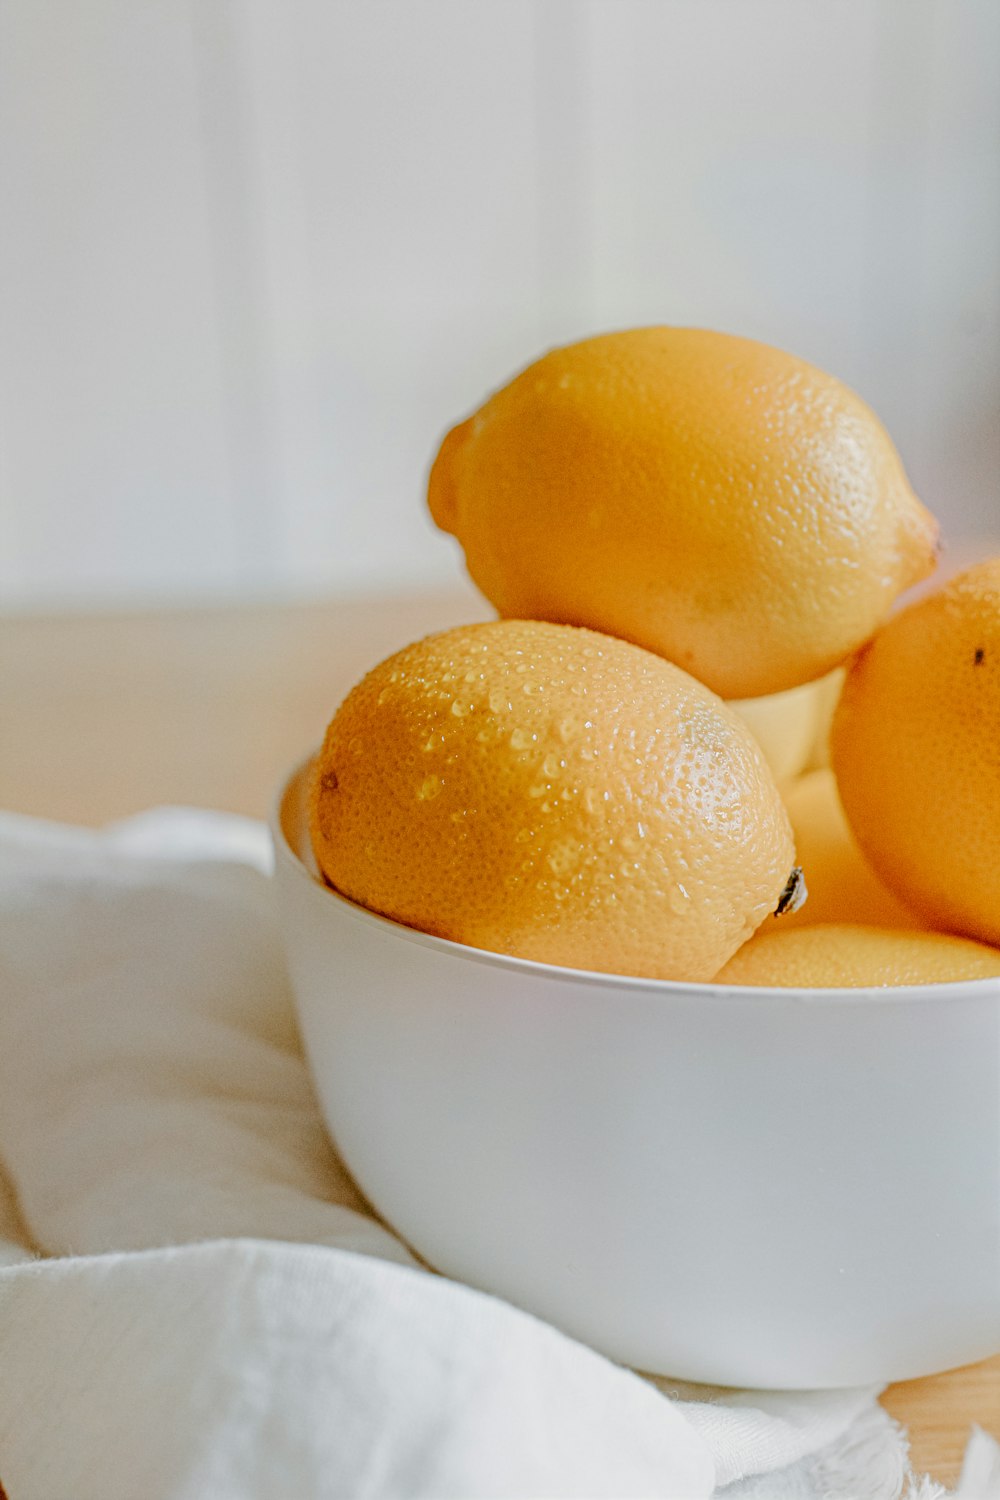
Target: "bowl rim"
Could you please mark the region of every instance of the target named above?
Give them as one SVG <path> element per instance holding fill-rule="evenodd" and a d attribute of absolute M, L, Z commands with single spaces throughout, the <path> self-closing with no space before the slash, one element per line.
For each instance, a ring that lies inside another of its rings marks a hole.
<path fill-rule="evenodd" d="M 283 819 L 285 803 L 291 789 L 304 775 L 320 753 L 318 746 L 296 762 L 282 778 L 273 797 L 267 820 L 275 850 L 276 861 L 285 864 L 296 878 L 314 891 L 331 898 L 356 920 L 382 930 L 399 941 L 414 943 L 470 962 L 577 986 L 622 989 L 674 999 L 750 1004 L 766 1001 L 817 1006 L 829 1004 L 897 1005 L 914 1001 L 952 1003 L 961 1000 L 996 999 L 1000 1004 L 1000 976 L 913 985 L 861 987 L 773 987 L 664 980 L 556 965 L 475 947 L 419 930 L 357 904 L 324 880 L 314 876 L 286 837 Z"/>

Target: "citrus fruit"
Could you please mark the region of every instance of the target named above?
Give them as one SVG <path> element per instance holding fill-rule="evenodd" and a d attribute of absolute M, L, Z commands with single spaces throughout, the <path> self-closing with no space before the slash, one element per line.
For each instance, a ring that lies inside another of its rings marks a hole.
<path fill-rule="evenodd" d="M 895 930 L 855 924 L 825 924 L 787 929 L 783 924 L 756 934 L 715 976 L 718 984 L 777 987 L 845 987 L 856 988 L 929 984 L 1000 976 L 1000 950 L 969 940 L 935 932 Z"/>
<path fill-rule="evenodd" d="M 911 929 L 926 925 L 888 890 L 862 854 L 852 834 L 841 805 L 833 772 L 828 769 L 817 769 L 782 787 L 782 793 L 792 826 L 798 862 L 804 871 L 810 896 L 803 908 L 784 917 L 782 927 L 814 925 L 818 923 L 851 923 Z"/>
<path fill-rule="evenodd" d="M 462 543 L 470 575 L 500 614 L 585 625 L 639 644 L 682 666 L 727 699 L 776 693 L 826 673 L 871 635 L 900 591 L 932 571 L 936 538 L 935 521 L 913 495 L 892 442 L 871 410 L 842 383 L 792 355 L 746 339 L 698 329 L 652 327 L 602 335 L 554 350 L 530 366 L 445 437 L 430 473 L 429 502 L 433 519 Z"/>
<path fill-rule="evenodd" d="M 833 722 L 831 749 L 841 798 L 856 839 L 886 885 L 934 927 L 1000 944 L 1000 558 L 978 564 L 901 612 L 875 636 L 850 668 Z"/>
<path fill-rule="evenodd" d="M 844 667 L 839 667 L 816 683 L 817 693 L 815 708 L 814 739 L 806 761 L 805 771 L 830 767 L 830 752 L 829 741 L 833 717 L 843 684 L 845 673 Z"/>
<path fill-rule="evenodd" d="M 821 685 L 826 682 L 826 678 L 779 693 L 753 698 L 730 701 L 729 705 L 747 724 L 761 748 L 776 780 L 783 783 L 799 775 L 804 769 L 813 750 L 817 732 L 816 727 L 821 698 Z"/>
<path fill-rule="evenodd" d="M 380 664 L 348 695 L 331 722 L 314 774 L 310 827 L 318 865 L 333 888 L 365 907 L 416 928 L 472 946 L 565 966 L 669 979 L 707 980 L 781 901 L 794 860 L 787 814 L 762 755 L 745 725 L 703 685 L 656 655 L 588 630 L 537 622 L 507 621 L 461 627 L 417 642 Z"/>

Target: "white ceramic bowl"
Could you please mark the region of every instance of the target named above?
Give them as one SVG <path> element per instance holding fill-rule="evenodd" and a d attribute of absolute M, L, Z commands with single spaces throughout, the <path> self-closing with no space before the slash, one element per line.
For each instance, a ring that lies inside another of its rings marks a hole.
<path fill-rule="evenodd" d="M 304 825 L 302 767 L 283 791 L 274 821 L 278 899 L 306 1050 L 330 1133 L 363 1191 L 388 1222 L 435 1268 L 528 1309 L 625 1364 L 690 1380 L 763 1387 L 804 1388 L 905 1379 L 986 1357 L 1000 1349 L 1000 980 L 901 989 L 790 991 L 663 983 L 558 968 L 482 952 L 405 928 L 349 903 L 315 878 Z"/>

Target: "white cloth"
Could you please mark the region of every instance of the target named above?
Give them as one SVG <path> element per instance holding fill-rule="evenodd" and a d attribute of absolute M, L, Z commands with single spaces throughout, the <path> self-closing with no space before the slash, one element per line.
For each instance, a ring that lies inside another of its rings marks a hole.
<path fill-rule="evenodd" d="M 96 833 L 0 815 L 0 1157 L 17 1199 L 0 1179 L 0 1478 L 12 1500 L 296 1500 L 576 1496 L 743 1497 L 893 1500 L 907 1477 L 905 1438 L 865 1391 L 814 1393 L 715 1392 L 637 1377 L 510 1305 L 426 1272 L 370 1213 L 326 1139 L 303 1064 L 273 917 L 266 831 L 243 818 L 165 809 Z"/>

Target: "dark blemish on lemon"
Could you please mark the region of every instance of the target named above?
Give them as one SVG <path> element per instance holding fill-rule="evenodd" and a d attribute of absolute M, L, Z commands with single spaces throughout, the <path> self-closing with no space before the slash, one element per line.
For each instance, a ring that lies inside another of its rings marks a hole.
<path fill-rule="evenodd" d="M 315 815 L 319 833 L 323 839 L 329 841 L 332 833 L 333 806 L 329 794 L 335 793 L 339 786 L 339 780 L 335 771 L 329 770 L 321 774 L 318 785 L 318 794 L 315 804 Z"/>
<path fill-rule="evenodd" d="M 974 665 L 981 665 L 985 659 L 985 652 L 984 648 L 980 647 L 975 649 L 974 658 Z"/>

